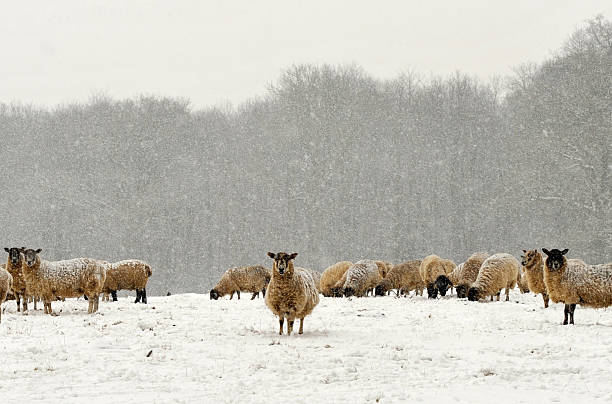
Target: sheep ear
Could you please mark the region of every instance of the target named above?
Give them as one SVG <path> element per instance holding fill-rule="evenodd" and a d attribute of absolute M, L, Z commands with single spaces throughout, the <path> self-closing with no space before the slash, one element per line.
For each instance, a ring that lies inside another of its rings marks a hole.
<path fill-rule="evenodd" d="M 270 258 L 275 259 L 275 254 L 271 252 L 268 252 L 267 254 Z"/>
<path fill-rule="evenodd" d="M 38 249 L 34 252 L 36 252 L 36 254 L 38 254 L 43 251 L 41 250 L 43 249 L 38 248 L 40 249 Z"/>
<path fill-rule="evenodd" d="M 527 253 L 527 252 L 524 248 L 523 251 L 522 249 L 523 253 Z"/>
<path fill-rule="evenodd" d="M 10 249 L 5 247 L 4 249 L 7 253 L 10 252 Z"/>
<path fill-rule="evenodd" d="M 546 256 L 550 255 L 550 251 L 546 250 L 548 249 L 542 248 L 542 252 L 544 252 L 544 254 L 548 255 Z"/>
<path fill-rule="evenodd" d="M 563 249 L 565 250 L 561 251 L 561 255 L 565 255 L 569 250 L 567 249 Z"/>
<path fill-rule="evenodd" d="M 299 253 L 291 253 L 293 254 L 289 255 L 289 259 L 292 260 L 296 258 L 298 254 Z"/>

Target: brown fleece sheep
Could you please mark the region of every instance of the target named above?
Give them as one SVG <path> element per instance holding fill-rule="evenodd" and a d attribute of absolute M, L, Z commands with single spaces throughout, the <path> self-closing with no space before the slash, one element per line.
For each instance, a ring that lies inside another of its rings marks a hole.
<path fill-rule="evenodd" d="M 95 313 L 98 309 L 99 298 L 106 279 L 106 266 L 97 260 L 86 258 L 80 258 L 61 261 L 51 261 L 41 260 L 39 254 L 42 250 L 27 249 L 22 251 L 25 257 L 25 262 L 22 269 L 26 283 L 27 295 L 40 296 L 44 303 L 44 314 L 52 314 L 51 302 L 59 298 L 79 297 L 85 294 L 89 301 L 88 313 Z"/>
<path fill-rule="evenodd" d="M 545 283 L 544 282 L 544 261 L 542 256 L 537 249 L 532 250 L 523 250 L 524 255 L 521 258 L 521 264 L 523 265 L 524 273 L 527 283 L 527 285 L 530 291 L 536 294 L 541 294 L 544 302 L 544 307 L 548 309 L 549 303 L 549 298 Z"/>
<path fill-rule="evenodd" d="M 450 274 L 439 276 L 436 281 L 436 286 L 440 291 L 449 286 L 454 285 L 456 289 L 458 298 L 466 298 L 470 287 L 477 277 L 480 268 L 482 264 L 490 255 L 482 252 L 478 252 L 473 254 L 463 263 L 452 270 Z"/>
<path fill-rule="evenodd" d="M 149 265 L 144 261 L 133 259 L 128 260 L 124 260 L 113 263 L 101 262 L 107 265 L 107 273 L 106 280 L 104 285 L 103 292 L 106 298 L 110 292 L 114 301 L 117 301 L 116 291 L 121 290 L 135 290 L 137 295 L 134 303 L 141 302 L 147 304 L 146 288 L 147 282 L 153 271 Z"/>
<path fill-rule="evenodd" d="M 574 324 L 574 313 L 576 304 L 596 308 L 602 308 L 612 305 L 612 263 L 596 265 L 589 265 L 578 259 L 566 259 L 565 255 L 569 249 L 562 250 L 554 249 L 550 251 L 543 248 L 542 250 L 547 256 L 544 269 L 544 281 L 551 300 L 556 303 L 561 302 L 565 304 L 563 325 L 568 325 L 568 314 L 570 324 Z"/>
<path fill-rule="evenodd" d="M 7 262 L 5 265 L 5 269 L 12 275 L 13 281 L 13 293 L 17 306 L 17 311 L 20 311 L 20 301 L 23 309 L 23 313 L 26 313 L 28 309 L 28 297 L 26 293 L 26 285 L 22 270 L 23 261 L 22 248 L 11 247 L 13 248 L 4 248 L 8 254 Z"/>
<path fill-rule="evenodd" d="M 475 301 L 490 295 L 493 301 L 493 296 L 497 296 L 499 302 L 500 292 L 505 287 L 506 301 L 509 301 L 509 290 L 516 286 L 519 268 L 519 264 L 515 257 L 509 254 L 503 253 L 499 253 L 491 256 L 485 260 L 480 268 L 477 278 L 468 292 L 468 300 Z"/>
<path fill-rule="evenodd" d="M 353 262 L 347 261 L 342 261 L 330 266 L 325 270 L 321 276 L 320 285 L 320 291 L 324 296 L 329 297 L 335 296 L 332 291 L 332 289 L 338 282 L 346 272 Z"/>
<path fill-rule="evenodd" d="M 424 258 L 421 263 L 419 271 L 421 276 L 427 287 L 429 298 L 436 298 L 438 293 L 443 296 L 445 296 L 447 288 L 446 287 L 438 289 L 436 285 L 436 280 L 442 275 L 447 276 L 456 266 L 452 261 L 440 258 L 438 255 L 433 254 Z"/>
<path fill-rule="evenodd" d="M 426 286 L 420 275 L 419 270 L 421 263 L 420 259 L 403 263 L 395 266 L 388 272 L 386 277 L 380 281 L 375 290 L 375 296 L 382 296 L 392 289 L 397 289 L 397 294 L 399 297 L 400 291 L 408 292 L 411 290 L 421 291 Z"/>
<path fill-rule="evenodd" d="M 294 320 L 299 317 L 300 321 L 299 335 L 303 333 L 303 328 L 304 318 L 312 312 L 314 308 L 319 302 L 319 297 L 315 286 L 315 282 L 310 272 L 301 268 L 294 267 L 293 261 L 298 253 L 288 254 L 282 252 L 275 254 L 268 251 L 268 256 L 274 260 L 271 279 L 268 285 L 265 300 L 267 306 L 279 319 L 280 330 L 278 334 L 283 335 L 283 329 L 284 319 L 287 318 L 287 332 L 289 336 L 293 329 Z"/>
<path fill-rule="evenodd" d="M 271 278 L 271 273 L 270 269 L 260 266 L 248 266 L 228 269 L 223 275 L 215 287 L 210 292 L 210 299 L 216 300 L 225 295 L 230 294 L 230 301 L 233 297 L 234 292 L 236 292 L 239 300 L 241 291 L 252 293 L 251 301 L 262 292 L 265 298 L 266 288 Z"/>
<path fill-rule="evenodd" d="M 8 293 L 12 290 L 13 286 L 13 278 L 11 274 L 4 268 L 0 268 L 0 306 L 5 300 Z M 2 311 L 0 307 L 0 322 L 1 324 L 1 315 Z"/>
<path fill-rule="evenodd" d="M 350 266 L 346 273 L 346 281 L 343 286 L 343 293 L 345 297 L 350 297 L 352 296 L 361 297 L 365 296 L 375 288 L 382 279 L 379 268 L 375 261 L 369 260 L 361 260 Z"/>

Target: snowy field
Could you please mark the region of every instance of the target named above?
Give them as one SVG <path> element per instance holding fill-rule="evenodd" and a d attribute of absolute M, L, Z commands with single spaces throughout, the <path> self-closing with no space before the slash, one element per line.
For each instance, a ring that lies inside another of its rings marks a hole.
<path fill-rule="evenodd" d="M 166 402 L 355 402 L 484 402 L 488 403 L 599 402 L 612 402 L 612 310 L 576 309 L 576 326 L 561 326 L 563 306 L 557 303 L 544 310 L 540 296 L 522 295 L 515 288 L 509 302 L 472 303 L 450 296 L 430 302 L 424 297 L 340 299 L 324 298 L 305 323 L 304 335 L 278 336 L 278 323 L 260 298 L 250 302 L 247 292 L 241 300 L 209 300 L 208 295 L 190 294 L 149 298 L 149 305 L 133 304 L 133 296 L 114 303 L 101 302 L 99 314 L 86 315 L 87 303 L 83 300 L 52 303 L 59 317 L 44 316 L 40 310 L 25 316 L 15 312 L 15 301 L 5 302 L 0 332 L 1 349 L 0 398 L 6 401 L 81 403 Z"/>

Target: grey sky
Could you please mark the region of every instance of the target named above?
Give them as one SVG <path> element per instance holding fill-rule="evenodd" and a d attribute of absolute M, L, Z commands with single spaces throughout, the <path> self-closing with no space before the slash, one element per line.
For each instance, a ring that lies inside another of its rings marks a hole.
<path fill-rule="evenodd" d="M 531 1 L 495 1 L 473 0 L 449 1 L 274 1 L 76 1 L 5 2 L 0 4 L 0 100 L 49 105 L 87 99 L 92 93 L 103 92 L 115 98 L 131 97 L 140 93 L 187 97 L 198 107 L 227 102 L 237 103 L 265 92 L 266 84 L 275 80 L 283 69 L 295 63 L 357 63 L 377 77 L 388 79 L 409 68 L 421 74 L 447 74 L 457 70 L 487 78 L 510 73 L 511 67 L 524 62 L 541 60 L 555 51 L 573 30 L 598 13 L 612 18 L 612 0 L 576 1 L 545 0 Z"/>

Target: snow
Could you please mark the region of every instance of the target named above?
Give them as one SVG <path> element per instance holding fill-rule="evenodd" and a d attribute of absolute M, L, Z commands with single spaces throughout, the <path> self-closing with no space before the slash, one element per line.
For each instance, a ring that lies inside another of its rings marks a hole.
<path fill-rule="evenodd" d="M 149 305 L 133 304 L 134 297 L 120 298 L 119 302 L 101 302 L 98 314 L 86 315 L 87 303 L 76 299 L 53 303 L 59 317 L 43 315 L 40 309 L 25 316 L 15 312 L 14 300 L 2 304 L 5 310 L 0 327 L 0 396 L 7 402 L 19 399 L 31 402 L 60 402 L 65 403 L 138 401 L 143 402 L 397 402 L 527 402 L 612 401 L 610 358 L 612 354 L 612 309 L 576 309 L 576 326 L 562 326 L 563 304 L 554 304 L 544 310 L 540 296 L 522 295 L 514 288 L 510 302 L 468 302 L 452 296 L 431 301 L 424 297 L 395 298 L 391 297 L 336 299 L 323 297 L 311 316 L 306 318 L 304 335 L 277 336 L 278 323 L 261 299 L 209 300 L 208 294 L 189 294 L 149 298 Z"/>

